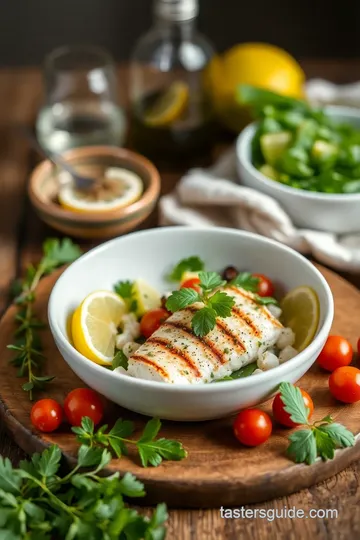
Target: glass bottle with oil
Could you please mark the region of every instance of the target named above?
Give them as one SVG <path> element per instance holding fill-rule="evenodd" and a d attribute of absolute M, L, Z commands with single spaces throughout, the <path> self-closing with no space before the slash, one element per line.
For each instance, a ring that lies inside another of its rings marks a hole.
<path fill-rule="evenodd" d="M 172 160 L 195 157 L 209 150 L 214 140 L 215 126 L 214 113 L 211 101 L 211 91 L 206 69 L 214 54 L 214 49 L 207 39 L 196 31 L 195 24 L 198 13 L 198 0 L 154 0 L 155 25 L 137 44 L 132 57 L 130 83 L 130 92 L 132 112 L 132 145 L 139 151 L 155 160 Z"/>

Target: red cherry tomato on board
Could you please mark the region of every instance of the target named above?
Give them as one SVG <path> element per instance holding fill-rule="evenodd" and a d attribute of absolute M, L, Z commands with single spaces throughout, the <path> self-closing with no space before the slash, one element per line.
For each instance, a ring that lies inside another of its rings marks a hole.
<path fill-rule="evenodd" d="M 31 410 L 31 414 L 30 415 L 32 424 L 39 430 L 43 432 L 51 432 L 56 430 L 60 425 L 62 421 L 63 417 L 63 411 L 61 405 L 56 401 L 52 399 L 41 399 L 34 404 Z"/>
<path fill-rule="evenodd" d="M 246 409 L 239 413 L 236 418 L 233 426 L 233 430 L 236 437 L 241 443 L 247 446 L 257 446 L 265 442 L 270 437 L 272 430 L 272 423 L 268 414 L 258 409 Z"/>
<path fill-rule="evenodd" d="M 79 388 L 70 392 L 65 399 L 64 404 L 64 411 L 69 423 L 73 426 L 80 426 L 83 417 L 88 417 L 93 421 L 95 425 L 99 424 L 103 416 L 103 404 L 99 395 L 93 390 L 85 388 Z"/>
<path fill-rule="evenodd" d="M 327 340 L 316 362 L 324 369 L 331 372 L 340 367 L 347 366 L 351 363 L 353 354 L 353 349 L 350 343 L 344 338 L 340 336 L 330 335 Z"/>
<path fill-rule="evenodd" d="M 351 366 L 338 367 L 330 376 L 329 381 L 329 388 L 332 395 L 338 400 L 345 403 L 354 403 L 360 400 L 360 370 Z"/>
<path fill-rule="evenodd" d="M 294 427 L 299 425 L 292 421 L 289 414 L 284 409 L 284 405 L 279 392 L 275 397 L 272 404 L 273 415 L 275 420 L 280 424 L 287 427 Z M 313 415 L 314 405 L 312 400 L 308 393 L 301 389 L 300 389 L 305 405 L 309 410 L 308 420 Z"/>
<path fill-rule="evenodd" d="M 253 274 L 253 276 L 259 279 L 258 287 L 256 292 L 259 296 L 264 297 L 273 296 L 275 291 L 275 288 L 272 282 L 269 278 L 262 274 Z"/>
<path fill-rule="evenodd" d="M 167 310 L 162 308 L 151 310 L 144 314 L 141 320 L 140 325 L 140 331 L 143 336 L 147 339 L 153 334 L 170 315 L 170 314 Z"/>
<path fill-rule="evenodd" d="M 201 288 L 197 285 L 200 283 L 200 279 L 197 277 L 192 278 L 188 279 L 181 283 L 180 288 L 190 288 L 200 293 L 201 292 Z"/>

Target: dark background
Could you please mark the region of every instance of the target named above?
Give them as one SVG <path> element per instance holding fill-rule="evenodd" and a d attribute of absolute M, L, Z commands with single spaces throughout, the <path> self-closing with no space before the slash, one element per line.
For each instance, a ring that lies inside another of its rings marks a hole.
<path fill-rule="evenodd" d="M 269 42 L 283 47 L 299 59 L 327 57 L 339 58 L 360 56 L 360 0 L 200 0 L 199 28 L 213 41 L 219 52 L 238 42 L 255 41 Z M 65 44 L 83 42 L 101 45 L 109 49 L 119 61 L 127 59 L 136 40 L 151 25 L 152 0 L 0 0 L 0 66 L 39 65 L 45 54 L 55 47 Z M 360 73 L 353 76 L 359 77 Z"/>

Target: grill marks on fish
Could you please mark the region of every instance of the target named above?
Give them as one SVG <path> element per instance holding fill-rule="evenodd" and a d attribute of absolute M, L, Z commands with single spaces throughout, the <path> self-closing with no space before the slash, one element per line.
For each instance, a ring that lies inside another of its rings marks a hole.
<path fill-rule="evenodd" d="M 185 334 L 198 344 L 204 349 L 210 352 L 214 358 L 216 363 L 224 364 L 226 361 L 223 354 L 216 346 L 211 340 L 205 337 L 199 337 L 195 335 L 191 329 L 184 324 L 179 322 L 171 321 L 167 320 L 162 326 L 164 328 L 175 328 L 179 330 Z"/>
<path fill-rule="evenodd" d="M 146 343 L 149 344 L 153 344 L 161 348 L 166 350 L 181 360 L 192 372 L 196 377 L 201 377 L 201 373 L 192 359 L 184 350 L 177 347 L 169 340 L 163 338 L 157 337 L 150 337 Z"/>
<path fill-rule="evenodd" d="M 147 365 L 152 368 L 160 375 L 166 380 L 170 379 L 168 372 L 162 368 L 159 364 L 142 355 L 136 354 L 135 354 L 131 356 L 131 360 L 135 360 L 142 363 Z"/>
<path fill-rule="evenodd" d="M 259 329 L 251 318 L 249 314 L 244 313 L 239 307 L 234 306 L 232 309 L 232 313 L 239 319 L 244 322 L 251 332 L 254 335 L 258 338 L 262 338 L 262 333 L 260 329 Z"/>
<path fill-rule="evenodd" d="M 267 308 L 257 303 L 252 294 L 253 293 L 248 293 L 243 289 L 238 288 L 233 286 L 228 286 L 227 289 L 231 290 L 235 298 L 240 296 L 240 297 L 249 301 L 254 305 L 261 311 L 262 315 L 266 317 L 273 325 L 279 328 L 283 328 L 283 326 L 278 319 L 273 316 Z"/>

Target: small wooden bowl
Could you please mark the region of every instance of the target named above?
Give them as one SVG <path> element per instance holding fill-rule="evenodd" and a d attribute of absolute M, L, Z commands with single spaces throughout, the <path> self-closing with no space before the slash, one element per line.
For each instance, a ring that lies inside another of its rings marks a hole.
<path fill-rule="evenodd" d="M 160 176 L 154 165 L 144 157 L 126 149 L 108 146 L 90 146 L 70 150 L 64 154 L 64 158 L 72 165 L 91 175 L 101 168 L 114 167 L 121 167 L 129 170 L 139 175 L 144 184 L 144 190 L 140 199 L 131 205 L 114 211 L 81 213 L 72 212 L 61 207 L 57 202 L 58 184 L 57 179 L 58 169 L 48 160 L 41 162 L 34 170 L 31 175 L 28 187 L 28 191 L 31 202 L 40 218 L 49 225 L 65 234 L 82 238 L 106 238 L 121 235 L 134 229 L 150 215 L 156 205 L 160 192 Z"/>

